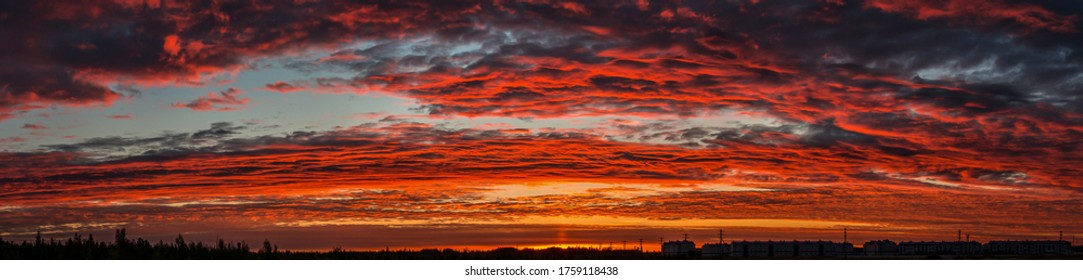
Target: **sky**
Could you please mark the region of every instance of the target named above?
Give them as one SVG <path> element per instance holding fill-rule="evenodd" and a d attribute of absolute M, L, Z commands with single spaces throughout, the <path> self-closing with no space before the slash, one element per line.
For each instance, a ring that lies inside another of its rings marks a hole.
<path fill-rule="evenodd" d="M 0 2 L 0 155 L 0 239 L 27 240 L 37 234 L 64 238 L 75 232 L 105 234 L 126 227 L 130 236 L 169 240 L 181 233 L 189 240 L 271 240 L 286 249 L 462 248 L 639 245 L 656 250 L 659 238 L 715 242 L 721 229 L 727 239 L 844 240 L 860 244 L 868 239 L 954 240 L 959 229 L 976 240 L 1073 238 L 1083 237 L 1083 92 L 1083 5 L 1070 1 L 944 0 L 514 1 L 181 1 L 161 0 L 61 1 Z"/>

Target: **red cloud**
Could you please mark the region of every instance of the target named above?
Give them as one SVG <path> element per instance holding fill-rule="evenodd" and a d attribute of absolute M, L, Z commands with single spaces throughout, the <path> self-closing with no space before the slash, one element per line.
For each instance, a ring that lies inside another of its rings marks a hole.
<path fill-rule="evenodd" d="M 22 143 L 27 141 L 27 139 L 22 137 L 8 137 L 6 138 L 0 138 L 0 144 Z"/>
<path fill-rule="evenodd" d="M 132 84 L 162 86 L 204 84 L 211 78 L 240 71 L 248 60 L 303 49 L 332 47 L 361 38 L 393 38 L 412 30 L 442 26 L 437 22 L 461 18 L 461 14 L 476 11 L 476 4 L 461 5 L 450 3 L 428 12 L 418 12 L 419 6 L 388 3 L 377 5 L 363 5 L 347 2 L 290 1 L 264 5 L 206 6 L 186 2 L 117 0 L 88 3 L 76 1 L 61 1 L 26 3 L 5 7 L 5 16 L 0 17 L 0 30 L 11 43 L 0 52 L 6 66 L 0 73 L 0 119 L 8 119 L 22 111 L 57 105 L 65 106 L 108 105 L 122 96 L 108 88 L 115 84 Z M 83 38 L 77 42 L 65 41 L 67 32 L 79 32 Z M 156 26 L 115 32 L 125 26 Z M 102 42 L 130 42 L 130 44 L 106 44 Z"/>
<path fill-rule="evenodd" d="M 234 88 L 230 88 L 216 94 L 212 92 L 207 94 L 207 96 L 201 97 L 187 103 L 173 103 L 171 107 L 180 109 L 187 108 L 196 111 L 230 111 L 243 109 L 250 100 L 250 98 L 238 98 L 243 92 Z"/>
<path fill-rule="evenodd" d="M 572 12 L 585 15 L 589 15 L 590 11 L 583 5 L 579 3 L 568 1 L 563 1 L 558 4 L 559 7 Z"/>
<path fill-rule="evenodd" d="M 33 124 L 27 123 L 22 126 L 23 129 L 36 130 L 46 130 L 49 128 L 40 124 Z"/>
<path fill-rule="evenodd" d="M 878 9 L 888 12 L 905 14 L 921 20 L 944 18 L 955 20 L 973 21 L 982 24 L 990 25 L 1002 21 L 1012 21 L 1029 29 L 1036 30 L 1041 29 L 1059 32 L 1077 32 L 1074 23 L 1075 16 L 1062 15 L 1033 4 L 1013 4 L 998 0 L 870 0 L 865 3 L 866 7 Z"/>
<path fill-rule="evenodd" d="M 973 154 L 947 151 L 917 156 L 902 156 L 853 145 L 821 147 L 785 142 L 769 146 L 725 140 L 726 149 L 687 149 L 674 146 L 611 142 L 594 136 L 560 131 L 446 131 L 422 124 L 401 122 L 280 138 L 258 138 L 237 152 L 220 153 L 198 152 L 156 155 L 147 153 L 129 159 L 91 164 L 77 164 L 77 153 L 60 153 L 28 155 L 0 154 L 0 179 L 7 183 L 0 188 L 8 207 L 15 209 L 51 204 L 50 221 L 61 223 L 92 221 L 140 221 L 145 224 L 168 226 L 180 221 L 296 224 L 390 219 L 401 222 L 449 219 L 478 222 L 487 220 L 515 224 L 515 220 L 532 216 L 555 219 L 569 215 L 641 218 L 654 220 L 723 219 L 787 219 L 809 221 L 843 221 L 863 224 L 872 231 L 884 227 L 897 231 L 951 230 L 962 225 L 991 235 L 1020 233 L 1018 227 L 1036 228 L 1032 234 L 1047 228 L 1080 224 L 1081 205 L 1070 202 L 1081 179 L 1032 168 L 1040 161 L 1017 156 Z M 549 194 L 514 193 L 531 187 L 515 187 L 510 195 L 499 200 L 487 199 L 498 185 L 543 184 L 556 182 L 576 185 L 576 181 L 604 184 L 591 191 L 573 189 Z M 14 210 L 0 218 L 9 227 L 34 229 L 41 221 L 41 212 Z M 766 188 L 773 191 L 690 190 L 667 192 L 668 188 L 708 185 Z M 992 161 L 997 169 L 1026 171 L 1024 184 L 1010 182 L 1024 177 L 1010 172 L 992 172 Z M 635 184 L 653 185 L 634 192 Z M 230 145 L 251 141 L 235 138 Z M 804 228 L 796 236 L 815 230 Z M 1037 214 L 1049 219 L 1029 219 Z"/>
<path fill-rule="evenodd" d="M 304 89 L 286 82 L 278 81 L 276 83 L 270 84 L 265 85 L 265 89 L 282 93 L 286 93 L 300 90 Z"/>

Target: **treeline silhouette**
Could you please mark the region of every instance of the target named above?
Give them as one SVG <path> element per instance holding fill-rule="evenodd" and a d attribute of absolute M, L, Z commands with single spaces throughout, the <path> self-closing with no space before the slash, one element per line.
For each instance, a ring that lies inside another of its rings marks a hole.
<path fill-rule="evenodd" d="M 262 248 L 258 253 L 253 253 L 245 242 L 228 243 L 220 239 L 214 244 L 205 244 L 201 242 L 188 242 L 180 235 L 172 242 L 168 243 L 161 241 L 153 243 L 142 238 L 130 239 L 126 238 L 126 229 L 118 229 L 113 242 L 97 241 L 92 234 L 85 237 L 77 233 L 65 240 L 43 239 L 39 231 L 33 242 L 26 241 L 19 243 L 0 239 L 0 259 L 251 259 L 266 255 L 273 254 L 276 248 L 272 247 L 266 254 Z M 265 247 L 271 243 L 266 242 Z"/>
<path fill-rule="evenodd" d="M 127 238 L 125 229 L 118 229 L 112 242 L 95 240 L 92 234 L 84 236 L 77 233 L 66 239 L 43 239 L 40 232 L 36 236 L 34 241 L 17 242 L 0 239 L 0 259 L 77 260 L 91 260 L 126 259 L 149 260 L 155 259 L 172 260 L 296 259 L 389 260 L 523 259 L 659 259 L 661 254 L 654 252 L 642 252 L 638 250 L 622 250 L 587 248 L 558 248 L 536 249 L 499 248 L 491 250 L 464 250 L 442 249 L 359 251 L 349 251 L 338 248 L 323 252 L 295 252 L 287 250 L 278 250 L 278 246 L 267 240 L 255 251 L 246 242 L 227 242 L 221 239 L 212 244 L 207 244 L 200 242 L 187 242 L 181 234 L 172 242 L 159 241 L 155 243 L 141 238 L 131 239 Z"/>
<path fill-rule="evenodd" d="M 112 242 L 95 240 L 93 235 L 82 236 L 78 233 L 66 239 L 43 239 L 39 231 L 33 241 L 14 242 L 0 238 L 0 259 L 43 260 L 98 260 L 121 259 L 146 260 L 239 260 L 243 259 L 290 260 L 493 260 L 592 260 L 679 259 L 701 259 L 699 255 L 673 256 L 663 256 L 658 252 L 646 252 L 638 250 L 617 250 L 610 248 L 556 248 L 536 249 L 500 248 L 489 250 L 468 250 L 438 249 L 407 250 L 349 251 L 338 248 L 323 252 L 278 250 L 278 246 L 265 239 L 261 246 L 254 250 L 244 242 L 227 242 L 221 239 L 212 244 L 186 241 L 180 234 L 172 242 L 158 241 L 154 243 L 142 238 L 128 239 L 125 229 L 118 229 Z M 1083 251 L 1083 247 L 1075 246 L 1072 250 L 1077 253 Z M 860 253 L 862 248 L 855 248 L 855 253 Z"/>

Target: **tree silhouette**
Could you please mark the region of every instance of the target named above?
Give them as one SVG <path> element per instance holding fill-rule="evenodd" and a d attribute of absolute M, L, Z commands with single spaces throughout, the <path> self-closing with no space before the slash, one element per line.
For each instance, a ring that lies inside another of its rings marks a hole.
<path fill-rule="evenodd" d="M 95 241 L 93 235 L 83 236 L 77 233 L 62 241 L 43 238 L 39 231 L 35 236 L 33 242 L 17 242 L 0 239 L 0 259 L 195 259 L 376 259 L 409 260 L 426 259 L 430 260 L 451 259 L 467 260 L 474 259 L 662 259 L 661 253 L 636 250 L 619 250 L 575 247 L 538 249 L 499 248 L 491 250 L 455 250 L 451 249 L 393 250 L 389 248 L 373 251 L 351 251 L 336 247 L 330 251 L 320 252 L 302 252 L 280 251 L 277 245 L 268 240 L 264 240 L 259 249 L 253 252 L 245 242 L 228 242 L 219 238 L 212 247 L 199 242 L 187 242 L 181 234 L 171 244 L 160 240 L 156 244 L 142 238 L 129 239 L 125 229 L 118 229 L 112 243 Z M 1073 247 L 1074 254 L 1067 256 L 1039 256 L 1043 258 L 1070 259 L 1079 259 L 1082 247 Z M 699 256 L 684 256 L 679 258 L 696 260 Z"/>

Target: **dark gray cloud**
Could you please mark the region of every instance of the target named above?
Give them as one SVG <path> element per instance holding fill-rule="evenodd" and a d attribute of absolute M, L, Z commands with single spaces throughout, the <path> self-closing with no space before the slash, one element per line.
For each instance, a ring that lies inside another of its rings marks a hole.
<path fill-rule="evenodd" d="M 224 151 L 221 141 L 239 134 L 247 128 L 227 122 L 212 123 L 210 128 L 189 133 L 177 132 L 166 132 L 154 137 L 127 137 L 117 136 L 92 138 L 69 144 L 46 145 L 42 147 L 50 150 L 87 155 L 87 159 L 97 161 L 122 159 L 135 156 L 151 156 L 180 155 L 194 153 Z"/>

